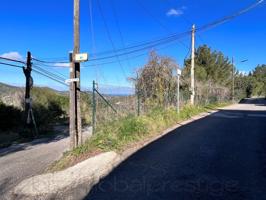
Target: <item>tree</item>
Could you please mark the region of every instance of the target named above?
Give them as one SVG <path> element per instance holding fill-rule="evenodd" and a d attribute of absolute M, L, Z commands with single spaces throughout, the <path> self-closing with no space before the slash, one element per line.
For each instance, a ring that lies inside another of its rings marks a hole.
<path fill-rule="evenodd" d="M 148 63 L 144 66 L 138 70 L 138 77 L 136 81 L 136 86 L 137 92 L 143 103 L 147 103 L 159 105 L 167 105 L 175 100 L 176 89 L 177 87 L 176 79 L 173 72 L 177 69 L 177 65 L 174 60 L 168 57 L 159 56 L 154 50 L 150 54 Z"/>
<path fill-rule="evenodd" d="M 253 88 L 252 84 L 248 84 L 246 88 L 246 96 L 247 98 L 251 98 L 253 92 Z"/>
<path fill-rule="evenodd" d="M 266 65 L 258 65 L 255 69 L 252 74 L 253 78 L 253 87 L 254 89 L 253 94 L 259 96 L 265 96 L 266 98 Z"/>
<path fill-rule="evenodd" d="M 198 48 L 195 53 L 195 70 L 196 92 L 196 96 L 199 101 L 203 101 L 207 102 L 219 100 L 224 100 L 230 98 L 230 88 L 232 85 L 232 65 L 227 57 L 224 56 L 222 52 L 212 51 L 207 45 L 203 45 Z M 190 79 L 191 59 L 187 59 L 185 62 L 185 67 L 183 71 L 183 77 L 186 81 L 186 88 L 188 89 L 190 85 Z"/>

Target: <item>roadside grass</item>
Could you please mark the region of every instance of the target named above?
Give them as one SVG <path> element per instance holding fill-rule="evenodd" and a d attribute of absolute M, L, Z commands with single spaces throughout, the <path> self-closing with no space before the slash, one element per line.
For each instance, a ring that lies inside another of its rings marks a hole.
<path fill-rule="evenodd" d="M 229 105 L 229 103 L 216 103 L 203 106 L 193 106 L 187 105 L 182 108 L 179 115 L 177 113 L 175 108 L 164 109 L 160 108 L 156 108 L 147 114 L 138 117 L 132 115 L 114 120 L 105 124 L 98 125 L 99 128 L 95 131 L 97 132 L 81 146 L 71 151 L 66 152 L 61 159 L 52 164 L 47 170 L 47 172 L 52 172 L 59 171 L 74 165 L 90 157 L 98 154 L 102 152 L 112 151 L 121 152 L 134 145 L 141 141 L 146 140 L 155 136 L 159 134 L 164 130 L 182 121 L 189 119 L 194 116 L 199 114 L 205 112 Z"/>

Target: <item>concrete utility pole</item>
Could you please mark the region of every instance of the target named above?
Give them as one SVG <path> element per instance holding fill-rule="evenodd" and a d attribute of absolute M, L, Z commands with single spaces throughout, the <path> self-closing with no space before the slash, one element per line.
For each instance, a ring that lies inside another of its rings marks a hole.
<path fill-rule="evenodd" d="M 191 101 L 191 105 L 194 105 L 195 93 L 195 77 L 194 73 L 195 67 L 195 25 L 193 25 L 192 28 L 192 32 L 191 45 L 192 43 L 191 51 L 192 49 L 191 58 L 191 99 L 190 97 Z"/>
<path fill-rule="evenodd" d="M 78 0 L 74 0 L 74 48 L 72 56 L 71 54 L 70 81 L 71 79 L 70 86 L 70 123 L 69 121 L 70 136 L 71 140 L 70 141 L 70 146 L 72 149 L 77 147 L 82 144 L 82 137 L 81 122 L 80 101 L 80 63 L 75 61 L 75 57 L 80 51 L 80 1 Z"/>
<path fill-rule="evenodd" d="M 235 77 L 234 72 L 235 74 L 234 65 L 234 59 L 232 56 L 232 100 L 234 103 L 235 97 Z"/>

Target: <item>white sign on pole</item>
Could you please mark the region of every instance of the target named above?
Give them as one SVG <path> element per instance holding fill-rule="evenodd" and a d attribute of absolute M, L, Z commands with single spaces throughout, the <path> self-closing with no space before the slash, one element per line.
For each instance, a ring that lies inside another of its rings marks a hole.
<path fill-rule="evenodd" d="M 79 78 L 75 78 L 73 79 L 69 79 L 65 80 L 65 83 L 78 82 L 79 82 Z"/>
<path fill-rule="evenodd" d="M 182 72 L 180 69 L 177 69 L 177 75 L 180 76 L 181 76 Z"/>
<path fill-rule="evenodd" d="M 84 62 L 88 61 L 88 54 L 86 53 L 79 53 L 81 54 L 76 54 L 75 57 L 75 62 Z"/>

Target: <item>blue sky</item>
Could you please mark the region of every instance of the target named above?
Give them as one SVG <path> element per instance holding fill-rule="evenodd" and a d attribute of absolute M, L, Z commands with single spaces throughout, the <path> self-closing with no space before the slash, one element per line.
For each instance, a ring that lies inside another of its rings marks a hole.
<path fill-rule="evenodd" d="M 146 41 L 166 36 L 172 33 L 181 33 L 191 29 L 192 22 L 199 27 L 222 17 L 233 13 L 255 2 L 255 0 L 200 0 L 111 0 L 99 0 L 110 34 L 116 49 L 132 45 L 139 42 Z M 0 55 L 7 55 L 11 53 L 12 57 L 25 58 L 26 53 L 29 49 L 36 58 L 54 61 L 65 60 L 73 47 L 73 0 L 48 0 L 44 1 L 28 0 L 24 1 L 18 0 L 2 1 L 0 9 L 1 30 L 0 35 Z M 265 24 L 266 16 L 266 7 L 264 1 L 260 6 L 241 16 L 229 22 L 207 31 L 197 34 L 196 41 L 196 46 L 207 44 L 213 49 L 222 51 L 228 58 L 234 56 L 236 61 L 238 70 L 247 72 L 252 70 L 259 64 L 265 64 L 266 40 L 266 28 Z M 100 84 L 106 85 L 131 86 L 126 77 L 134 76 L 134 70 L 146 63 L 148 50 L 132 55 L 120 57 L 121 66 L 117 63 L 117 58 L 99 61 L 97 66 L 86 66 L 96 64 L 90 61 L 81 69 L 82 73 L 81 83 L 83 87 L 91 87 L 92 80 L 97 79 Z M 111 50 L 112 46 L 106 30 L 100 10 L 96 0 L 81 0 L 81 51 L 89 54 Z M 176 42 L 166 46 L 155 48 L 160 54 L 171 56 L 182 66 L 190 44 L 190 38 L 186 37 L 180 42 Z M 25 80 L 22 70 L 0 65 L 0 81 L 8 84 L 23 85 Z M 60 89 L 65 89 L 61 85 L 37 74 L 33 74 L 35 85 L 48 86 Z M 69 70 L 65 67 L 46 67 L 47 70 L 60 73 L 68 76 Z M 111 7 L 111 2 L 115 10 L 124 42 L 122 42 Z M 91 27 L 91 15 L 93 20 L 93 34 Z M 138 54 L 145 54 L 141 57 L 133 58 Z M 249 59 L 246 63 L 239 63 L 244 59 Z M 92 5 L 92 12 L 90 12 L 89 1 Z M 91 36 L 94 35 L 94 43 Z M 108 62 L 113 63 L 101 65 Z"/>

